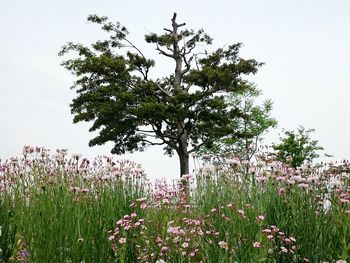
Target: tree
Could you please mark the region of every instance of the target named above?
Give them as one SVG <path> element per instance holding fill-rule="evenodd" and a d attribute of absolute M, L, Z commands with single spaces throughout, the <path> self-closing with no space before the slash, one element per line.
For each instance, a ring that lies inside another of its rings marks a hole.
<path fill-rule="evenodd" d="M 226 135 L 216 142 L 214 142 L 212 149 L 201 148 L 202 153 L 210 153 L 222 156 L 234 155 L 239 157 L 242 160 L 250 161 L 256 152 L 260 141 L 262 140 L 262 136 L 271 128 L 275 127 L 278 123 L 275 119 L 270 117 L 272 109 L 272 102 L 269 100 L 264 101 L 261 106 L 256 104 L 255 100 L 262 92 L 252 85 L 252 88 L 240 94 L 229 95 L 228 100 L 229 105 L 237 108 L 245 114 L 240 118 L 233 118 L 230 123 L 231 129 L 235 131 L 235 133 Z"/>
<path fill-rule="evenodd" d="M 278 160 L 290 165 L 295 168 L 299 167 L 306 162 L 312 162 L 314 158 L 318 158 L 320 155 L 316 152 L 324 149 L 318 145 L 318 140 L 312 140 L 310 134 L 314 132 L 314 129 L 306 129 L 301 126 L 295 131 L 284 131 L 284 137 L 280 137 L 281 142 L 278 144 L 273 144 L 272 147 L 275 151 L 275 154 Z"/>
<path fill-rule="evenodd" d="M 59 55 L 72 51 L 78 52 L 78 57 L 64 61 L 63 66 L 73 73 L 77 78 L 73 86 L 76 90 L 77 96 L 70 105 L 74 123 L 94 121 L 90 131 L 98 131 L 98 135 L 89 142 L 90 146 L 101 145 L 109 141 L 115 142 L 111 153 L 119 154 L 136 151 L 143 151 L 146 147 L 154 145 L 164 145 L 165 153 L 171 155 L 176 152 L 179 157 L 181 175 L 189 174 L 189 154 L 204 146 L 211 148 L 214 142 L 228 134 L 236 134 L 230 120 L 244 116 L 240 109 L 227 103 L 225 96 L 243 92 L 250 89 L 251 84 L 242 77 L 256 73 L 261 64 L 253 59 L 244 59 L 239 56 L 240 43 L 230 45 L 225 48 L 220 48 L 211 53 L 197 49 L 200 46 L 212 44 L 212 38 L 201 29 L 197 31 L 187 29 L 179 30 L 186 25 L 176 21 L 177 16 L 175 12 L 171 20 L 171 29 L 164 28 L 164 33 L 159 35 L 152 33 L 145 36 L 146 42 L 153 44 L 160 55 L 170 59 L 174 64 L 174 71 L 171 75 L 156 79 L 150 78 L 150 72 L 155 66 L 155 61 L 146 57 L 143 53 L 128 37 L 128 30 L 119 23 L 112 23 L 105 17 L 90 15 L 87 20 L 99 24 L 109 35 L 108 40 L 98 41 L 90 47 L 81 44 L 69 43 L 61 48 Z"/>

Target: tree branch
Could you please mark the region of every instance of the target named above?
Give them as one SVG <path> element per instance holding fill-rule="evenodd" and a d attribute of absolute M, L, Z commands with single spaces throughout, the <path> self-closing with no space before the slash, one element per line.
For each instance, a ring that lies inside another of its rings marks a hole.
<path fill-rule="evenodd" d="M 171 54 L 165 52 L 164 50 L 160 49 L 158 45 L 157 44 L 156 50 L 160 52 L 158 53 L 161 54 L 165 56 L 170 57 L 175 59 L 175 56 Z"/>
<path fill-rule="evenodd" d="M 207 140 L 194 147 L 190 150 L 188 151 L 188 155 L 189 154 L 196 151 L 202 146 L 214 140 Z"/>
<path fill-rule="evenodd" d="M 188 61 L 187 60 L 185 55 L 182 55 L 184 63 L 185 63 L 185 68 L 183 71 L 182 69 L 181 76 L 184 76 L 190 69 L 191 68 L 190 65 L 193 58 L 193 57 L 192 55 Z"/>
<path fill-rule="evenodd" d="M 148 141 L 150 140 L 142 139 L 142 142 L 145 142 L 153 146 L 156 145 L 163 145 L 166 143 L 164 142 L 159 142 L 159 143 Z"/>
<path fill-rule="evenodd" d="M 156 84 L 157 88 L 161 91 L 166 95 L 170 97 L 171 95 L 168 91 L 164 90 L 157 82 Z"/>

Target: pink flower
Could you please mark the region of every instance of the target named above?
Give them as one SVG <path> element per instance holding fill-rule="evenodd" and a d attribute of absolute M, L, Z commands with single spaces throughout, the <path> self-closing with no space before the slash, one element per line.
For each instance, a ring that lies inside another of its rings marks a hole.
<path fill-rule="evenodd" d="M 267 234 L 270 234 L 272 231 L 269 229 L 264 229 L 260 231 Z"/>
<path fill-rule="evenodd" d="M 301 184 L 298 184 L 298 187 L 302 189 L 304 189 L 308 188 L 308 184 L 303 183 L 299 183 Z"/>
<path fill-rule="evenodd" d="M 278 189 L 277 191 L 278 195 L 282 195 L 286 192 L 285 188 L 281 188 L 283 187 L 279 188 Z"/>
<path fill-rule="evenodd" d="M 169 227 L 167 231 L 169 234 L 177 235 L 181 234 L 181 230 L 180 227 Z"/>
<path fill-rule="evenodd" d="M 295 183 L 295 181 L 293 180 L 287 180 L 287 183 L 290 185 L 294 185 Z"/>
<path fill-rule="evenodd" d="M 261 215 L 260 215 L 256 217 L 256 219 L 258 222 L 262 222 L 265 218 L 265 216 Z"/>
<path fill-rule="evenodd" d="M 288 249 L 283 246 L 280 247 L 282 252 L 284 253 L 288 253 Z"/>
<path fill-rule="evenodd" d="M 254 243 L 253 241 L 253 247 L 258 248 L 260 248 L 261 244 L 259 242 L 255 241 Z"/>
<path fill-rule="evenodd" d="M 121 244 L 127 243 L 126 242 L 126 238 L 120 238 L 118 242 Z"/>
<path fill-rule="evenodd" d="M 183 248 L 186 248 L 190 245 L 186 242 L 184 242 L 182 245 Z"/>
<path fill-rule="evenodd" d="M 293 242 L 296 242 L 296 239 L 295 238 L 291 236 L 291 237 L 288 238 Z"/>
<path fill-rule="evenodd" d="M 164 245 L 161 249 L 161 253 L 164 254 L 168 252 L 169 250 L 169 248 L 165 246 Z"/>
<path fill-rule="evenodd" d="M 265 176 L 258 176 L 260 177 L 256 177 L 256 179 L 258 182 L 262 182 L 263 183 L 267 181 L 267 177 Z"/>
<path fill-rule="evenodd" d="M 193 176 L 189 174 L 185 174 L 183 175 L 182 175 L 181 179 L 184 180 L 191 179 Z"/>
<path fill-rule="evenodd" d="M 87 188 L 84 188 L 80 189 L 80 192 L 83 193 L 87 193 L 91 191 L 91 190 Z"/>
<path fill-rule="evenodd" d="M 276 176 L 276 181 L 281 181 L 282 182 L 286 180 L 286 178 L 282 176 L 278 176 L 277 178 Z"/>
<path fill-rule="evenodd" d="M 116 238 L 114 237 L 116 236 L 112 235 L 107 238 L 111 241 L 112 241 Z"/>
<path fill-rule="evenodd" d="M 228 249 L 228 246 L 226 242 L 225 241 L 221 241 L 217 244 L 219 244 L 220 248 L 224 249 Z"/>
<path fill-rule="evenodd" d="M 273 240 L 274 236 L 273 238 L 273 235 L 269 235 L 266 237 L 270 240 Z"/>
<path fill-rule="evenodd" d="M 298 176 L 294 176 L 290 178 L 292 180 L 296 182 L 302 182 L 303 180 L 303 178 L 302 177 L 297 175 Z"/>
<path fill-rule="evenodd" d="M 279 231 L 279 228 L 273 225 L 272 224 L 271 229 L 272 231 L 277 232 Z"/>
<path fill-rule="evenodd" d="M 341 201 L 340 202 L 345 204 L 350 202 L 349 199 L 343 198 L 339 200 Z"/>

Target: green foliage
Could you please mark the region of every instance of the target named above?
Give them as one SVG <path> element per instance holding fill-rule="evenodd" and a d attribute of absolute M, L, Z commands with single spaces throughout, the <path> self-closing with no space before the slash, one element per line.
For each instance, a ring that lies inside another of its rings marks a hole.
<path fill-rule="evenodd" d="M 222 137 L 219 141 L 215 142 L 211 149 L 202 148 L 201 153 L 213 153 L 222 156 L 230 156 L 234 154 L 242 160 L 247 160 L 249 161 L 257 150 L 259 143 L 262 139 L 262 137 L 269 129 L 273 128 L 277 125 L 277 121 L 273 118 L 270 117 L 272 109 L 272 102 L 269 100 L 264 101 L 261 106 L 256 104 L 255 99 L 262 93 L 252 85 L 249 89 L 239 94 L 227 98 L 229 104 L 239 110 L 242 114 L 241 118 L 232 118 L 230 125 L 235 132 Z"/>
<path fill-rule="evenodd" d="M 10 197 L 10 196 L 0 196 L 0 262 L 8 262 L 11 256 L 13 247 L 15 242 L 16 226 L 14 219 L 14 206 Z"/>
<path fill-rule="evenodd" d="M 79 56 L 65 61 L 61 64 L 77 77 L 74 84 L 77 94 L 71 105 L 71 109 L 75 123 L 83 121 L 94 122 L 89 131 L 98 131 L 98 135 L 89 142 L 90 146 L 103 144 L 109 141 L 115 142 L 111 153 L 122 154 L 126 152 L 141 151 L 152 145 L 164 145 L 165 154 L 172 155 L 175 150 L 179 156 L 188 160 L 189 153 L 197 150 L 201 146 L 212 147 L 212 143 L 228 134 L 235 134 L 235 128 L 231 120 L 244 117 L 241 110 L 227 100 L 226 96 L 234 96 L 250 89 L 250 83 L 243 77 L 256 73 L 261 64 L 253 59 L 244 59 L 239 56 L 240 43 L 221 48 L 211 53 L 196 50 L 197 46 L 210 45 L 213 39 L 201 29 L 197 31 L 186 29 L 178 30 L 186 24 L 177 24 L 175 13 L 172 19 L 172 29 L 165 29 L 165 33 L 159 35 L 152 33 L 146 36 L 146 42 L 155 45 L 160 55 L 175 61 L 174 74 L 156 79 L 150 77 L 150 71 L 155 69 L 155 60 L 147 58 L 128 38 L 128 30 L 118 23 L 110 23 L 106 17 L 89 16 L 88 21 L 99 24 L 110 35 L 107 40 L 97 42 L 89 47 L 79 44 L 69 43 L 62 48 L 60 56 L 74 50 Z"/>
<path fill-rule="evenodd" d="M 312 140 L 310 136 L 315 130 L 313 129 L 306 129 L 301 126 L 295 131 L 284 131 L 284 137 L 280 137 L 281 142 L 278 144 L 273 144 L 272 148 L 274 148 L 277 159 L 295 168 L 300 166 L 306 162 L 312 162 L 314 159 L 319 157 L 318 151 L 325 149 L 318 145 L 318 140 Z"/>

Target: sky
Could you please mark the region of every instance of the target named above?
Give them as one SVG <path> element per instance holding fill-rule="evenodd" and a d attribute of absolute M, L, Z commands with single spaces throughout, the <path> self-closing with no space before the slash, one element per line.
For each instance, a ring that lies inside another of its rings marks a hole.
<path fill-rule="evenodd" d="M 194 29 L 204 28 L 214 39 L 212 50 L 242 41 L 241 57 L 253 58 L 265 64 L 251 80 L 263 91 L 262 99 L 271 99 L 274 103 L 272 116 L 278 120 L 280 126 L 267 136 L 266 142 L 276 141 L 282 128 L 294 130 L 300 125 L 317 130 L 313 137 L 337 160 L 350 158 L 350 125 L 349 120 L 350 76 L 349 72 L 350 52 L 350 0 L 296 0 L 290 1 L 270 0 L 184 1 L 156 1 L 62 0 L 58 1 L 40 0 L 26 1 L 14 0 L 10 1 L 0 0 L 0 160 L 21 155 L 23 145 L 40 146 L 51 149 L 67 148 L 71 154 L 80 153 L 89 158 L 98 155 L 110 155 L 111 144 L 90 148 L 87 143 L 94 136 L 87 131 L 91 124 L 86 123 L 73 124 L 69 106 L 76 93 L 70 89 L 75 77 L 60 65 L 63 59 L 57 55 L 61 47 L 68 42 L 90 44 L 106 37 L 97 25 L 85 22 L 89 13 L 105 16 L 126 26 L 130 32 L 129 38 L 148 56 L 157 56 L 153 46 L 144 42 L 144 35 L 152 32 L 161 33 L 164 27 L 169 27 L 173 12 L 178 12 L 178 23 L 186 22 L 187 26 Z M 150 178 L 162 177 L 175 178 L 179 173 L 177 155 L 171 158 L 164 156 L 161 148 L 150 148 L 146 152 L 114 157 L 118 159 L 129 159 L 141 163 Z M 158 66 L 154 76 L 162 76 L 172 70 L 172 62 L 154 57 Z"/>

